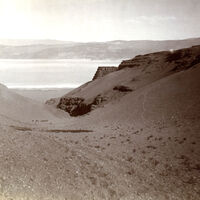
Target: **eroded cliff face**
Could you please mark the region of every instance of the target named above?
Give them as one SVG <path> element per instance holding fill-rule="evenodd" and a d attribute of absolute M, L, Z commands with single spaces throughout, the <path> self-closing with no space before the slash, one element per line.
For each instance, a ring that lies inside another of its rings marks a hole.
<path fill-rule="evenodd" d="M 139 55 L 132 59 L 128 60 L 122 61 L 118 68 L 120 70 L 128 67 L 131 68 L 136 67 L 146 69 L 144 68 L 151 67 L 153 70 L 155 66 L 159 66 L 161 67 L 165 66 L 172 67 L 172 70 L 176 71 L 180 71 L 191 67 L 200 62 L 200 46 L 192 46 L 194 47 L 172 51 L 166 51 L 143 55 Z"/>
<path fill-rule="evenodd" d="M 113 66 L 112 67 L 108 67 L 104 66 L 105 67 L 98 67 L 98 68 L 93 78 L 93 80 L 100 78 L 110 73 L 117 71 L 118 68 Z"/>
<path fill-rule="evenodd" d="M 172 75 L 181 71 L 187 70 L 191 68 L 195 68 L 200 62 L 200 46 L 195 46 L 190 48 L 178 50 L 173 52 L 167 51 L 143 55 L 139 55 L 132 59 L 124 61 L 120 64 L 118 68 L 114 67 L 111 68 L 107 67 L 99 67 L 92 81 L 74 90 L 60 98 L 55 101 L 57 107 L 68 112 L 72 116 L 77 116 L 86 114 L 99 107 L 102 107 L 110 102 L 112 104 L 118 102 L 124 96 L 133 93 L 142 88 L 157 81 Z"/>
<path fill-rule="evenodd" d="M 61 109 L 67 112 L 72 116 L 78 116 L 83 115 L 88 113 L 94 109 L 103 102 L 106 101 L 106 98 L 100 95 L 98 95 L 91 101 L 93 102 L 86 102 L 84 98 L 74 97 L 62 97 L 60 100 L 58 106 L 57 104 L 57 108 Z"/>

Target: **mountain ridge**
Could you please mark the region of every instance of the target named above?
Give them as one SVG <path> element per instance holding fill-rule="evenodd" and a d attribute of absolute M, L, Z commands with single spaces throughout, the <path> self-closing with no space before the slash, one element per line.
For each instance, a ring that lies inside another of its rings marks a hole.
<path fill-rule="evenodd" d="M 0 41 L 0 59 L 90 59 L 94 60 L 111 59 L 129 59 L 137 55 L 142 54 L 152 53 L 158 51 L 167 51 L 171 49 L 175 50 L 178 49 L 190 47 L 194 45 L 200 44 L 200 38 L 190 38 L 192 39 L 176 40 L 157 41 L 153 40 L 133 40 L 129 41 L 117 40 L 105 42 L 90 42 L 86 43 L 80 42 L 51 41 L 37 41 L 37 44 L 30 44 L 18 46 L 1 45 Z"/>

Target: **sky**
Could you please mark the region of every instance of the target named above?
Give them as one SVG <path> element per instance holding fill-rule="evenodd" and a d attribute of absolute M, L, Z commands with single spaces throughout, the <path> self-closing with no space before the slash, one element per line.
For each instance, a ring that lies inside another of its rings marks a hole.
<path fill-rule="evenodd" d="M 125 40 L 157 40 L 180 39 L 198 37 L 200 36 L 200 0 L 0 0 L 0 39 L 51 39 L 71 41 L 79 41 L 83 42 L 94 41 Z"/>

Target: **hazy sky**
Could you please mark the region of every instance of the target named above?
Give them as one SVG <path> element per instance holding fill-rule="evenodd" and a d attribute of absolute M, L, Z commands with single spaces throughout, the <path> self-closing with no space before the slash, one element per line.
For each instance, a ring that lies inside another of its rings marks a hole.
<path fill-rule="evenodd" d="M 169 39 L 177 39 L 193 37 L 200 37 L 200 0 L 0 0 L 0 38 L 27 39 L 53 39 L 73 41 L 103 41 L 121 39 L 127 40 L 148 39 L 158 40 Z"/>

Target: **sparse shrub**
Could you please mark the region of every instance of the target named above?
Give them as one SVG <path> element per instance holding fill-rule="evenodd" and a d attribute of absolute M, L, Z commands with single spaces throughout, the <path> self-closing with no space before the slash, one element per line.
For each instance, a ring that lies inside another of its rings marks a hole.
<path fill-rule="evenodd" d="M 196 164 L 194 167 L 194 169 L 200 171 L 200 164 Z"/>
<path fill-rule="evenodd" d="M 155 160 L 153 160 L 153 165 L 156 166 L 159 164 L 159 161 Z"/>
<path fill-rule="evenodd" d="M 77 129 L 73 130 L 67 129 L 68 130 L 58 129 L 50 129 L 52 130 L 47 130 L 44 132 L 57 133 L 85 133 L 94 132 L 91 130 Z"/>
<path fill-rule="evenodd" d="M 152 149 L 156 149 L 157 147 L 150 145 L 146 147 L 150 149 L 151 148 Z"/>
<path fill-rule="evenodd" d="M 48 159 L 44 157 L 43 159 L 46 163 L 48 160 Z"/>
<path fill-rule="evenodd" d="M 116 86 L 112 89 L 115 90 L 117 90 L 121 92 L 129 92 L 134 91 L 132 89 L 126 86 L 120 85 L 121 86 Z"/>
<path fill-rule="evenodd" d="M 138 79 L 134 77 L 134 79 L 133 77 L 131 81 L 134 82 L 138 80 Z"/>
<path fill-rule="evenodd" d="M 91 176 L 92 177 L 88 177 L 92 184 L 92 185 L 96 185 L 97 183 L 97 179 L 96 178 Z"/>
<path fill-rule="evenodd" d="M 184 140 L 178 142 L 179 144 L 183 144 L 184 142 Z"/>
<path fill-rule="evenodd" d="M 132 168 L 131 170 L 126 173 L 129 175 L 133 175 L 135 172 L 136 171 Z"/>
<path fill-rule="evenodd" d="M 140 132 L 138 130 L 132 133 L 133 134 L 138 134 Z"/>
<path fill-rule="evenodd" d="M 128 157 L 127 160 L 129 162 L 133 162 L 134 161 L 133 157 Z"/>
<path fill-rule="evenodd" d="M 151 135 L 147 137 L 147 140 L 151 140 L 149 139 L 153 138 L 153 135 Z"/>
<path fill-rule="evenodd" d="M 192 142 L 193 145 L 197 144 L 195 143 L 197 142 Z"/>

